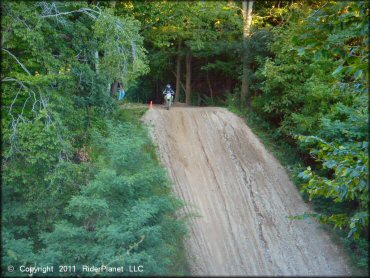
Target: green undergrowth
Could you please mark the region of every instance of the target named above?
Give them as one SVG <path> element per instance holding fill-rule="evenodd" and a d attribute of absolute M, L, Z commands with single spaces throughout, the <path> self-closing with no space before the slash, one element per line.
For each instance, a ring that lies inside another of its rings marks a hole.
<path fill-rule="evenodd" d="M 171 187 L 171 183 L 157 156 L 157 150 L 149 135 L 147 127 L 142 123 L 141 118 L 147 110 L 146 106 L 129 103 L 121 107 L 113 116 L 113 120 L 108 122 L 109 135 L 105 138 L 96 133 L 92 142 L 93 149 L 100 151 L 96 160 L 100 167 L 105 168 L 109 165 L 117 169 L 117 173 L 131 181 L 133 186 L 137 178 L 136 188 L 134 188 L 131 197 L 127 197 L 133 205 L 137 202 L 144 204 L 143 211 L 135 216 L 142 227 L 138 227 L 134 234 L 141 234 L 146 236 L 143 247 L 138 249 L 140 256 L 149 256 L 143 260 L 144 270 L 144 275 L 190 275 L 183 240 L 187 235 L 186 220 L 175 215 L 176 211 L 182 207 L 183 203 L 174 196 Z M 153 265 L 145 270 L 145 261 L 152 261 Z M 136 219 L 133 223 L 127 222 L 127 226 L 136 225 Z"/>
<path fill-rule="evenodd" d="M 141 119 L 148 109 L 148 106 L 134 103 L 128 103 L 124 106 L 122 106 L 115 116 L 116 120 L 120 123 L 130 123 L 134 125 L 137 133 L 140 133 L 146 140 L 142 147 L 142 151 L 147 154 L 155 167 L 162 168 L 162 166 L 157 154 L 157 147 L 153 141 L 149 137 L 148 129 L 143 123 Z M 166 239 L 171 241 L 172 245 L 176 247 L 176 251 L 171 259 L 173 264 L 168 269 L 168 274 L 172 276 L 186 276 L 190 275 L 190 269 L 184 244 L 184 238 L 188 236 L 188 232 L 182 232 L 186 225 L 188 219 L 195 216 L 190 215 L 182 215 L 181 221 L 176 219 L 175 225 L 171 225 L 173 230 Z M 159 186 L 154 189 L 154 194 L 161 195 L 166 195 L 175 200 L 171 189 L 168 185 L 167 187 Z M 172 217 L 175 217 L 173 210 Z"/>
<path fill-rule="evenodd" d="M 118 121 L 123 122 L 130 122 L 136 125 L 140 126 L 141 124 L 140 118 L 143 116 L 148 109 L 146 106 L 139 105 L 135 105 L 130 103 L 119 107 L 122 109 L 120 109 L 116 112 L 115 117 Z"/>
<path fill-rule="evenodd" d="M 49 195 L 44 195 L 42 201 L 50 203 L 48 222 L 36 219 L 31 223 L 32 237 L 24 238 L 20 223 L 7 224 L 3 237 L 3 270 L 9 265 L 14 266 L 15 272 L 5 274 L 9 276 L 25 276 L 29 274 L 18 271 L 21 265 L 54 266 L 55 271 L 51 273 L 36 273 L 42 276 L 60 276 L 58 265 L 76 266 L 72 271 L 77 276 L 94 276 L 100 273 L 83 271 L 83 266 L 96 266 L 123 267 L 124 272 L 102 272 L 103 276 L 140 276 L 144 275 L 175 276 L 190 275 L 183 241 L 188 233 L 185 219 L 176 215 L 176 211 L 183 207 L 183 203 L 173 195 L 170 181 L 165 170 L 156 157 L 156 149 L 148 134 L 148 130 L 140 120 L 146 109 L 142 107 L 128 109 L 121 109 L 108 116 L 91 115 L 91 123 L 88 141 L 84 148 L 85 158 L 76 164 L 64 162 L 64 168 L 70 165 L 59 178 L 59 186 L 55 189 L 49 186 Z M 142 272 L 129 272 L 135 267 L 137 271 L 140 265 Z M 51 218 L 53 210 L 58 210 L 58 214 Z M 68 180 L 72 189 L 65 187 Z M 53 197 L 61 190 L 57 198 Z"/>
<path fill-rule="evenodd" d="M 304 181 L 297 175 L 305 169 L 305 164 L 303 154 L 297 146 L 287 143 L 271 124 L 260 118 L 256 113 L 245 107 L 241 108 L 232 103 L 227 106 L 230 111 L 243 118 L 251 129 L 259 138 L 267 149 L 275 156 L 286 169 L 291 179 L 299 191 L 302 188 Z M 357 276 L 365 276 L 368 271 L 368 242 L 366 238 L 362 238 L 356 239 L 347 237 L 348 231 L 336 229 L 331 225 L 322 223 L 321 227 L 328 232 L 334 242 L 343 246 L 350 259 L 352 274 Z M 310 205 L 317 213 L 328 215 L 335 213 L 342 213 L 347 210 L 351 204 L 341 203 L 334 203 L 331 199 L 325 198 L 320 198 L 309 200 L 307 194 L 300 191 L 304 201 Z"/>

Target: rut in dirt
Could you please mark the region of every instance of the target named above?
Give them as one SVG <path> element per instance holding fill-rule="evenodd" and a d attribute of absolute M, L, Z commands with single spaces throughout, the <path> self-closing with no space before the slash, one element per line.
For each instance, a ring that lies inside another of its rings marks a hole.
<path fill-rule="evenodd" d="M 190 236 L 186 244 L 192 275 L 350 275 L 350 271 L 342 248 L 333 243 L 328 234 L 313 219 L 291 221 L 288 216 L 309 212 L 309 208 L 304 202 L 282 166 L 265 148 L 244 122 L 240 118 L 223 108 L 208 108 L 174 107 L 169 111 L 160 108 L 149 110 L 142 119 L 150 126 L 152 136 L 158 147 L 161 159 L 174 183 L 175 194 L 186 203 L 183 213 L 196 213 L 200 216 L 190 219 Z"/>

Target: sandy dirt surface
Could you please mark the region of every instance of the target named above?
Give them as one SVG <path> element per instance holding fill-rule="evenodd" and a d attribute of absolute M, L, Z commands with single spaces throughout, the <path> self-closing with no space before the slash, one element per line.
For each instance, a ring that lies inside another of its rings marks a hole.
<path fill-rule="evenodd" d="M 310 211 L 282 166 L 266 149 L 241 118 L 223 108 L 207 107 L 173 107 L 169 112 L 160 106 L 147 111 L 143 118 L 150 128 L 152 137 L 158 146 L 161 159 L 174 183 L 175 194 L 187 204 L 182 213 L 195 213 L 200 215 L 189 220 L 190 236 L 186 243 L 187 252 L 193 275 L 328 275 L 335 276 L 351 274 L 343 250 L 332 242 L 328 234 L 314 220 L 290 220 L 287 216 Z"/>

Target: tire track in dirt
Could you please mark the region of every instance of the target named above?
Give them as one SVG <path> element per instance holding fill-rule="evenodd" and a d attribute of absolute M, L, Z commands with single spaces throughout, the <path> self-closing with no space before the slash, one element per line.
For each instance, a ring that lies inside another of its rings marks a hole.
<path fill-rule="evenodd" d="M 187 252 L 193 275 L 332 275 L 350 275 L 347 259 L 341 248 L 332 242 L 328 234 L 314 220 L 296 221 L 289 220 L 288 216 L 310 211 L 309 207 L 304 203 L 296 188 L 292 183 L 284 169 L 274 157 L 266 151 L 263 145 L 240 118 L 223 108 L 174 107 L 169 111 L 159 108 L 149 110 L 142 119 L 150 126 L 151 135 L 158 146 L 159 157 L 167 168 L 170 176 L 174 182 L 174 193 L 187 204 L 179 215 L 195 213 L 200 215 L 189 220 L 190 236 L 186 241 Z"/>

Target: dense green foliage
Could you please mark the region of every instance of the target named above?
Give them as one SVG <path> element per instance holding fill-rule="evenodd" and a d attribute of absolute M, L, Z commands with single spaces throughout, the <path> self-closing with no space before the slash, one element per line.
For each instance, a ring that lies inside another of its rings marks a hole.
<path fill-rule="evenodd" d="M 298 138 L 302 149 L 309 148 L 310 153 L 317 162 L 299 175 L 308 182 L 301 188 L 310 198 L 323 197 L 328 198 L 337 203 L 347 203 L 347 210 L 337 214 L 321 215 L 321 219 L 332 222 L 336 227 L 349 229 L 349 236 L 359 237 L 361 233 L 367 234 L 368 220 L 368 196 L 367 175 L 368 171 L 367 140 L 367 92 L 366 88 L 367 76 L 367 48 L 368 38 L 366 30 L 367 12 L 365 3 L 358 2 L 354 3 L 338 3 L 330 5 L 311 13 L 302 21 L 302 4 L 292 8 L 292 19 L 281 28 L 274 29 L 275 39 L 271 46 L 271 51 L 274 55 L 273 59 L 267 58 L 257 73 L 262 83 L 260 94 L 253 98 L 252 107 L 262 116 L 276 123 L 282 136 Z"/>
<path fill-rule="evenodd" d="M 182 239 L 186 232 L 184 222 L 176 219 L 174 213 L 182 205 L 171 194 L 165 172 L 152 154 L 146 151 L 153 148 L 149 139 L 137 119 L 141 114 L 132 114 L 128 117 L 118 111 L 117 101 L 110 96 L 110 86 L 115 78 L 127 84 L 135 84 L 138 77 L 148 71 L 148 65 L 142 37 L 139 33 L 140 22 L 128 16 L 114 16 L 111 9 L 81 2 L 2 2 L 3 17 L 2 50 L 2 108 L 3 153 L 2 170 L 2 222 L 3 232 L 2 268 L 5 274 L 8 266 L 13 265 L 17 271 L 20 265 L 33 266 L 55 265 L 54 274 L 59 274 L 58 265 L 76 265 L 76 272 L 81 273 L 81 265 L 96 265 L 123 266 L 127 273 L 129 265 L 144 265 L 143 274 L 182 274 L 186 271 L 182 248 Z M 30 274 L 14 271 L 15 276 Z"/>
<path fill-rule="evenodd" d="M 357 258 L 357 265 L 366 268 L 368 257 L 368 204 L 369 198 L 368 161 L 368 4 L 364 1 L 297 0 L 293 1 L 255 1 L 251 33 L 244 45 L 242 7 L 240 1 L 92 1 L 87 2 L 24 2 L 2 1 L 2 51 L 3 217 L 3 264 L 55 264 L 59 261 L 80 264 L 145 264 L 145 274 L 182 274 L 187 271 L 182 263 L 181 242 L 185 232 L 183 223 L 172 216 L 180 204 L 171 196 L 164 172 L 157 164 L 152 145 L 137 120 L 137 108 L 119 112 L 117 102 L 110 95 L 110 87 L 114 80 L 123 81 L 129 100 L 162 102 L 161 93 L 165 84 L 175 84 L 177 64 L 180 70 L 180 101 L 184 101 L 185 80 L 189 70 L 185 65 L 185 57 L 191 57 L 191 103 L 195 105 L 224 105 L 246 116 L 250 124 L 256 124 L 263 135 L 288 153 L 293 153 L 296 172 L 293 177 L 306 200 L 316 206 L 317 214 L 299 215 L 294 218 L 315 217 L 340 232 L 344 242 L 349 244 Z M 246 103 L 240 103 L 240 94 L 243 62 L 247 65 L 250 94 Z"/>

